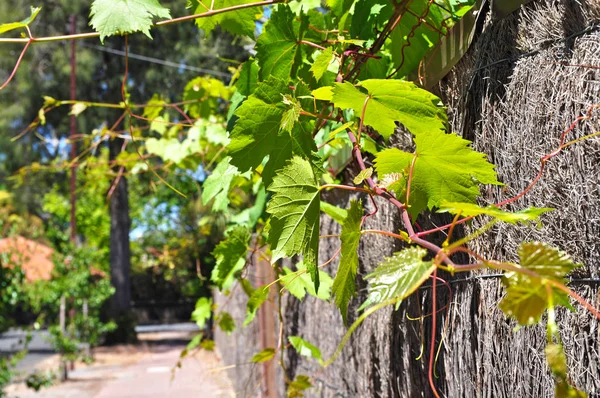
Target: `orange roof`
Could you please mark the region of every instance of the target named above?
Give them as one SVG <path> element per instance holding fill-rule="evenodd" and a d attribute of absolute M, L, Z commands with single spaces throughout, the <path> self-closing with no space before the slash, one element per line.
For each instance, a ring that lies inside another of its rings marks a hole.
<path fill-rule="evenodd" d="M 47 246 L 32 240 L 27 239 L 20 236 L 15 237 L 0 239 L 0 253 L 6 253 L 10 255 L 10 261 L 21 266 L 25 274 L 27 281 L 46 280 L 50 280 L 54 265 L 52 258 L 54 250 Z"/>

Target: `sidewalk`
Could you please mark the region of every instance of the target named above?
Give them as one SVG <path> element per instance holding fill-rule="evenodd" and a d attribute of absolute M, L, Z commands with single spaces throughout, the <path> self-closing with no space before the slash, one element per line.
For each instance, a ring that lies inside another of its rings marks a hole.
<path fill-rule="evenodd" d="M 222 365 L 215 352 L 201 351 L 182 360 L 182 367 L 176 370 L 173 380 L 172 371 L 189 336 L 188 332 L 160 332 L 142 335 L 142 344 L 135 346 L 102 347 L 95 350 L 96 362 L 90 366 L 78 364 L 75 371 L 69 372 L 69 380 L 36 393 L 22 384 L 10 386 L 7 391 L 9 397 L 32 398 L 152 398 L 167 397 L 190 398 L 194 397 L 205 398 L 228 398 L 234 396 L 233 389 L 225 371 L 218 370 Z"/>

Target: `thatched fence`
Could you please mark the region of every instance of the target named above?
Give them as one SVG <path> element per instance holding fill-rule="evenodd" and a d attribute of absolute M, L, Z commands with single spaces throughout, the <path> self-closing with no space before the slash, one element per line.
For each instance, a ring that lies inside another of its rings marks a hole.
<path fill-rule="evenodd" d="M 562 132 L 592 104 L 600 103 L 600 2 L 596 0 L 537 0 L 505 19 L 496 21 L 489 18 L 466 56 L 436 89 L 448 106 L 452 129 L 473 141 L 476 149 L 488 154 L 506 187 L 486 190 L 484 200 L 491 203 L 510 197 L 524 189 L 539 170 L 539 158 L 555 149 Z M 453 292 L 448 312 L 439 314 L 437 336 L 444 336 L 436 366 L 436 380 L 440 393 L 448 397 L 546 397 L 554 395 L 553 380 L 546 366 L 543 350 L 546 341 L 544 324 L 514 331 L 515 323 L 506 319 L 496 306 L 503 295 L 499 278 L 495 275 L 472 274 L 449 277 Z M 298 374 L 315 375 L 315 386 L 306 396 L 339 397 L 398 397 L 431 396 L 427 378 L 428 354 L 421 352 L 424 343 L 430 340 L 429 317 L 424 322 L 407 319 L 430 311 L 429 290 L 422 289 L 396 311 L 384 309 L 370 317 L 355 333 L 337 361 L 324 370 L 314 361 L 300 357 L 292 350 L 286 350 L 285 363 L 290 378 Z M 571 147 L 550 162 L 542 179 L 529 194 L 514 205 L 518 208 L 532 206 L 553 207 L 558 210 L 543 217 L 544 227 L 540 229 L 499 226 L 473 243 L 472 248 L 490 258 L 515 261 L 517 245 L 524 240 L 540 240 L 559 246 L 585 265 L 571 286 L 594 305 L 599 308 L 600 238 L 600 139 L 594 138 Z M 598 320 L 579 307 L 577 312 L 559 311 L 559 322 L 573 383 L 592 395 L 600 395 L 600 330 Z M 346 330 L 335 306 L 309 298 L 300 303 L 292 298 L 284 302 L 284 330 L 286 335 L 298 335 L 319 346 L 327 358 L 332 354 Z M 383 237 L 365 236 L 361 241 L 359 275 L 367 274 L 385 256 L 397 250 L 396 243 Z M 369 227 L 395 231 L 400 225 L 397 211 L 380 202 L 378 216 L 369 219 Z M 589 120 L 580 122 L 570 135 L 570 140 L 600 130 L 600 110 Z M 249 348 L 257 338 L 251 330 L 240 330 L 237 335 L 238 346 Z M 339 242 L 332 240 L 321 244 L 320 259 L 327 259 L 337 250 Z M 322 222 L 322 234 L 339 233 L 339 226 L 324 215 Z M 365 300 L 365 285 L 359 282 L 358 297 L 351 303 L 350 314 Z M 221 350 L 227 364 L 243 362 L 230 348 Z M 233 369 L 234 378 L 243 378 L 251 365 L 243 365 Z M 256 389 L 242 391 L 241 396 L 259 396 L 264 393 L 259 382 Z M 330 199 L 347 206 L 351 196 L 341 194 Z M 448 304 L 450 297 L 440 288 L 439 306 Z M 278 396 L 284 396 L 285 386 L 279 376 Z M 425 224 L 442 222 L 434 218 L 420 221 Z M 255 352 L 261 348 L 257 342 L 250 351 Z M 349 179 L 356 172 L 347 169 Z M 334 261 L 329 270 L 337 269 Z"/>

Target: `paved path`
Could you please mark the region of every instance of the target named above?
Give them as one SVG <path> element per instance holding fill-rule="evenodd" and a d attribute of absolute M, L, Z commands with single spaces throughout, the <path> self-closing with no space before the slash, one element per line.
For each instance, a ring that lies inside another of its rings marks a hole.
<path fill-rule="evenodd" d="M 176 377 L 172 378 L 172 370 L 179 358 L 180 353 L 188 336 L 187 332 L 161 332 L 143 335 L 144 344 L 140 346 L 123 346 L 97 349 L 95 362 L 92 366 L 78 365 L 75 371 L 70 372 L 69 381 L 41 390 L 38 394 L 18 384 L 8 389 L 9 397 L 32 398 L 156 398 L 168 397 L 189 398 L 226 398 L 234 396 L 232 386 L 224 371 L 219 370 L 221 364 L 216 353 L 203 351 L 187 357 L 182 362 L 182 367 L 175 372 Z"/>

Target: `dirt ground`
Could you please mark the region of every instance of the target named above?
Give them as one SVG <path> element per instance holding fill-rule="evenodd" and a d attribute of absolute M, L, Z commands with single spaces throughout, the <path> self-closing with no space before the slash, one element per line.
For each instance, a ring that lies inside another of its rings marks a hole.
<path fill-rule="evenodd" d="M 189 335 L 181 332 L 145 333 L 140 339 L 140 344 L 95 348 L 94 353 L 95 361 L 91 366 L 80 363 L 75 364 L 75 370 L 69 372 L 69 380 L 43 389 L 37 393 L 27 387 L 22 383 L 11 385 L 6 391 L 9 397 L 30 398 L 108 398 L 135 397 L 154 398 L 171 396 L 185 398 L 197 397 L 206 398 L 225 398 L 235 396 L 232 386 L 223 369 L 218 353 L 201 350 L 183 359 L 181 368 L 175 368 L 182 350 L 189 339 Z M 40 369 L 56 369 L 59 357 L 56 356 L 39 365 Z"/>

